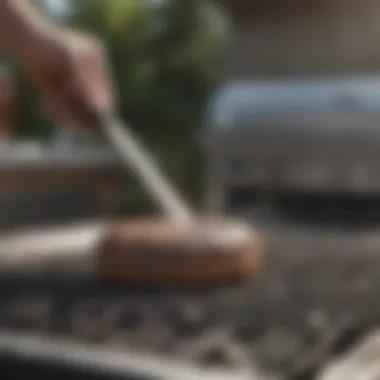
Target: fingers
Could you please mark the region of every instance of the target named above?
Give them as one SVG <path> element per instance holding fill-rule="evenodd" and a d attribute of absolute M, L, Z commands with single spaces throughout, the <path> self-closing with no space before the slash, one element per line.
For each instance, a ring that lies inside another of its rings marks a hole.
<path fill-rule="evenodd" d="M 42 105 L 41 103 L 42 110 L 45 115 L 53 120 L 57 120 L 64 126 L 69 126 L 72 128 L 80 130 L 87 129 L 90 127 L 90 122 L 86 116 L 79 110 L 75 109 L 75 107 L 69 102 L 67 98 L 60 97 L 55 94 L 51 93 L 50 95 L 45 95 L 42 100 Z"/>
<path fill-rule="evenodd" d="M 51 65 L 46 65 L 42 71 L 36 68 L 33 77 L 42 94 L 43 110 L 47 116 L 62 123 L 78 128 L 91 128 L 91 120 L 85 117 L 94 111 L 98 112 L 107 111 L 113 108 L 113 97 L 111 87 L 111 83 L 108 72 L 108 68 L 102 46 L 98 41 L 82 36 L 74 35 L 69 39 L 63 39 L 59 48 L 59 60 L 55 59 Z"/>
<path fill-rule="evenodd" d="M 80 47 L 79 51 L 74 52 L 69 58 L 70 67 L 73 80 L 73 86 L 72 91 L 75 91 L 77 96 L 84 102 L 86 107 L 93 110 L 107 110 L 112 108 L 111 91 L 110 81 L 108 73 L 109 71 L 106 62 L 104 53 L 101 44 L 95 40 L 86 40 Z"/>

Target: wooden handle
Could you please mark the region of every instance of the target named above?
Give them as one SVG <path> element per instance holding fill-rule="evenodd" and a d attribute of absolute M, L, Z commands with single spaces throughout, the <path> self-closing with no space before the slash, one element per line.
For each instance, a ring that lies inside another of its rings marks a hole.
<path fill-rule="evenodd" d="M 191 222 L 193 219 L 193 212 L 190 208 L 187 203 L 178 193 L 159 169 L 153 160 L 131 131 L 126 125 L 122 125 L 116 118 L 108 114 L 95 115 L 94 118 L 97 127 L 108 142 L 119 155 L 122 160 L 129 168 L 133 170 L 146 190 L 169 217 L 175 220 L 183 222 Z"/>

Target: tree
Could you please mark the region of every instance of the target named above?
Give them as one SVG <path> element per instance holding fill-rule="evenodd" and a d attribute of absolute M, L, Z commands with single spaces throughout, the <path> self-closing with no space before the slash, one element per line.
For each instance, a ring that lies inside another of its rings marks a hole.
<path fill-rule="evenodd" d="M 120 98 L 120 114 L 133 121 L 142 130 L 157 137 L 161 135 L 166 138 L 181 129 L 181 135 L 191 133 L 199 122 L 204 103 L 217 80 L 219 74 L 216 63 L 218 44 L 217 35 L 210 20 L 210 13 L 205 12 L 204 1 L 170 0 L 154 6 L 138 0 L 76 0 L 72 3 L 73 11 L 67 20 L 70 24 L 89 30 L 102 38 L 106 44 Z"/>

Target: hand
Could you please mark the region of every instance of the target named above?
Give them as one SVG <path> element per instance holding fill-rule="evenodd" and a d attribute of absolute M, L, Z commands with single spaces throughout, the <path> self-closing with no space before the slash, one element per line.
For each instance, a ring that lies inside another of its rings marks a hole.
<path fill-rule="evenodd" d="M 101 44 L 91 37 L 75 33 L 65 29 L 48 30 L 37 33 L 32 37 L 31 48 L 26 50 L 28 52 L 23 60 L 27 71 L 32 81 L 39 88 L 44 113 L 59 123 L 77 128 L 91 128 L 91 121 L 88 117 L 87 111 L 109 111 L 113 106 L 112 93 Z"/>

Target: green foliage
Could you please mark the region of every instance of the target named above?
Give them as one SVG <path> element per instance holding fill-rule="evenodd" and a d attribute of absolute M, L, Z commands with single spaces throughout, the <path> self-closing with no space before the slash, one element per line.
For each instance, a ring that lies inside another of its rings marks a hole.
<path fill-rule="evenodd" d="M 89 30 L 103 39 L 107 47 L 120 100 L 119 105 L 120 113 L 138 126 L 139 130 L 155 138 L 170 138 L 190 136 L 199 125 L 204 103 L 217 80 L 219 74 L 216 63 L 218 48 L 218 36 L 211 21 L 211 14 L 206 12 L 203 0 L 170 0 L 154 6 L 140 0 L 76 0 L 73 4 L 73 12 L 69 18 L 70 24 Z"/>
<path fill-rule="evenodd" d="M 21 134 L 26 137 L 29 136 L 41 138 L 45 138 L 49 135 L 53 125 L 52 121 L 46 119 L 40 112 L 40 107 L 36 90 L 33 86 L 31 86 L 29 81 L 22 69 L 20 69 L 18 65 L 14 65 L 15 70 L 17 73 L 18 91 L 21 102 L 18 104 L 17 121 L 18 128 Z"/>

